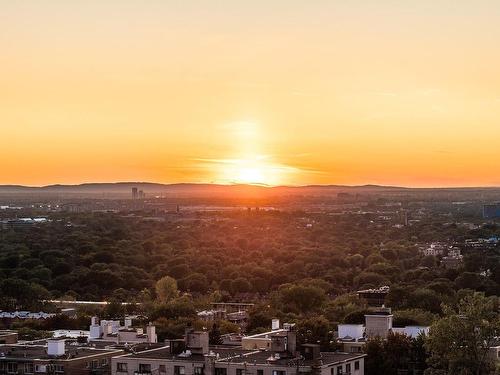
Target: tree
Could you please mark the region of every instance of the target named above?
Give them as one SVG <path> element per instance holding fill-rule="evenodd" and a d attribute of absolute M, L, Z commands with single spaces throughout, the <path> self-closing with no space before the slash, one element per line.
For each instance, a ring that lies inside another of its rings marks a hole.
<path fill-rule="evenodd" d="M 435 313 L 439 313 L 441 310 L 442 296 L 432 290 L 424 288 L 419 288 L 414 291 L 411 295 L 410 299 L 410 303 L 411 307 L 418 308 Z"/>
<path fill-rule="evenodd" d="M 366 373 L 372 375 L 396 375 L 402 372 L 407 373 L 407 370 L 422 370 L 425 366 L 425 353 L 421 352 L 423 337 L 414 339 L 402 334 L 395 334 L 391 333 L 385 340 L 378 337 L 368 340 L 365 346 L 364 351 L 367 356 L 365 364 Z M 409 373 L 419 373 L 417 372 L 408 372 Z"/>
<path fill-rule="evenodd" d="M 315 316 L 303 319 L 297 325 L 297 338 L 300 344 L 309 343 L 319 344 L 321 346 L 321 350 L 326 351 L 330 351 L 336 349 L 336 343 L 333 337 L 333 330 L 330 322 L 322 315 L 320 316 Z"/>
<path fill-rule="evenodd" d="M 387 371 L 385 358 L 384 343 L 380 336 L 375 338 L 371 339 L 366 343 L 364 348 L 364 352 L 367 356 L 365 362 L 365 373 L 372 375 L 386 375 Z"/>
<path fill-rule="evenodd" d="M 218 326 L 217 323 L 214 323 L 211 330 L 209 332 L 209 341 L 210 345 L 221 345 L 223 344 L 223 340 Z"/>
<path fill-rule="evenodd" d="M 314 286 L 296 285 L 288 285 L 281 288 L 278 292 L 278 299 L 273 303 L 280 306 L 283 311 L 288 311 L 292 312 L 303 313 L 320 309 L 326 301 L 326 295 L 323 289 Z"/>
<path fill-rule="evenodd" d="M 159 302 L 165 303 L 177 297 L 179 293 L 177 287 L 177 283 L 175 279 L 169 276 L 165 276 L 158 280 L 155 286 L 156 296 Z"/>
<path fill-rule="evenodd" d="M 399 334 L 389 334 L 386 341 L 384 343 L 385 361 L 385 365 L 387 369 L 386 375 L 392 374 L 397 375 L 399 370 L 407 369 L 410 360 L 411 338 L 403 334 Z"/>
<path fill-rule="evenodd" d="M 444 311 L 445 316 L 432 325 L 425 346 L 431 355 L 428 361 L 429 367 L 425 374 L 488 375 L 492 368 L 488 355 L 490 345 L 495 339 L 496 333 L 500 327 L 500 322 L 497 307 L 493 298 L 487 298 L 481 293 L 474 293 L 460 301 L 457 307 L 445 306 Z"/>

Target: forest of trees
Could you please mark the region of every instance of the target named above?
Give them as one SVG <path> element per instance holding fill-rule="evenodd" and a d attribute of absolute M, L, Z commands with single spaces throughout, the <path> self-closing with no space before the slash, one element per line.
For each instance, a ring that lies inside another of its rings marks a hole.
<path fill-rule="evenodd" d="M 317 284 L 330 298 L 361 288 L 391 285 L 390 305 L 399 308 L 419 308 L 438 313 L 440 301 L 453 299 L 461 289 L 472 289 L 484 292 L 488 295 L 498 294 L 500 278 L 500 263 L 496 252 L 466 254 L 464 266 L 461 270 L 443 270 L 434 257 L 423 258 L 417 251 L 416 244 L 436 240 L 457 240 L 500 234 L 500 229 L 494 225 L 473 231 L 436 222 L 429 222 L 402 228 L 374 226 L 368 217 L 358 215 L 326 216 L 274 212 L 270 213 L 236 213 L 205 215 L 197 219 L 162 223 L 143 221 L 114 214 L 79 215 L 71 218 L 71 226 L 56 217 L 51 223 L 30 229 L 0 231 L 0 283 L 4 307 L 10 297 L 22 306 L 38 299 L 66 296 L 89 300 L 113 299 L 133 301 L 144 288 L 153 291 L 155 282 L 165 275 L 175 278 L 181 291 L 196 295 L 219 291 L 226 299 L 244 292 L 265 295 L 285 284 L 303 284 L 303 280 L 321 280 Z M 307 228 L 305 222 L 314 224 Z"/>
<path fill-rule="evenodd" d="M 405 227 L 377 223 L 368 215 L 333 215 L 260 211 L 247 212 L 208 213 L 163 222 L 142 220 L 138 217 L 107 213 L 68 215 L 53 214 L 49 223 L 32 228 L 0 231 L 0 309 L 51 309 L 39 301 L 54 298 L 140 302 L 140 312 L 156 323 L 160 339 L 182 335 L 185 325 L 204 326 L 196 317 L 196 311 L 208 307 L 210 302 L 242 300 L 256 302 L 250 313 L 248 333 L 267 331 L 273 317 L 297 324 L 300 342 L 319 342 L 324 349 L 336 350 L 333 334 L 338 323 L 362 323 L 367 306 L 353 292 L 359 289 L 389 285 L 391 289 L 386 302 L 394 310 L 395 326 L 437 324 L 452 315 L 451 311 L 479 291 L 488 301 L 498 295 L 500 284 L 500 258 L 496 248 L 466 252 L 462 266 L 457 269 L 443 269 L 435 256 L 422 257 L 416 244 L 437 241 L 462 243 L 466 239 L 500 235 L 500 226 L 489 224 L 473 230 L 437 219 L 424 221 Z M 385 343 L 373 342 L 366 347 L 372 353 L 392 353 L 391 344 L 403 348 L 409 353 L 405 358 L 421 358 L 435 349 L 394 336 Z M 237 331 L 238 327 L 226 322 L 217 327 L 216 335 Z M 119 305 L 111 304 L 103 314 L 111 317 L 124 313 Z M 43 331 L 47 326 L 31 323 L 22 328 Z M 56 322 L 49 324 L 52 328 L 65 325 Z M 412 360 L 416 367 L 426 362 Z M 435 363 L 444 366 L 441 359 Z"/>

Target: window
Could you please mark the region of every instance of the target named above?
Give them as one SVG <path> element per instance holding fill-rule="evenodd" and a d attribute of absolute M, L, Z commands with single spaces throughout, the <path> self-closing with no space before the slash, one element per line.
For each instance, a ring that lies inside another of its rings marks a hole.
<path fill-rule="evenodd" d="M 98 367 L 98 360 L 93 360 L 91 363 L 91 368 L 93 369 L 97 369 Z"/>
<path fill-rule="evenodd" d="M 101 366 L 105 366 L 109 363 L 108 362 L 107 358 L 103 358 L 102 360 L 101 358 Z"/>
<path fill-rule="evenodd" d="M 17 373 L 18 369 L 18 364 L 16 363 L 9 362 L 7 365 L 7 373 Z"/>
<path fill-rule="evenodd" d="M 343 374 L 343 370 L 342 366 L 338 366 L 337 369 L 337 375 L 341 375 Z"/>
<path fill-rule="evenodd" d="M 332 374 L 330 375 L 334 375 L 334 368 L 332 367 L 330 373 Z"/>
<path fill-rule="evenodd" d="M 151 372 L 151 364 L 139 364 L 139 372 Z"/>
<path fill-rule="evenodd" d="M 286 371 L 278 370 L 273 370 L 272 373 L 272 375 L 286 375 Z"/>
<path fill-rule="evenodd" d="M 244 375 L 244 369 L 236 369 L 236 375 Z"/>
<path fill-rule="evenodd" d="M 227 369 L 225 368 L 215 368 L 215 375 L 227 375 Z"/>
<path fill-rule="evenodd" d="M 174 375 L 184 375 L 185 373 L 185 367 L 183 366 L 174 366 Z"/>
<path fill-rule="evenodd" d="M 351 364 L 349 363 L 347 364 L 346 365 L 346 373 L 349 374 L 350 374 L 351 370 Z"/>
<path fill-rule="evenodd" d="M 166 366 L 164 365 L 159 365 L 159 372 L 162 373 L 166 373 Z"/>
<path fill-rule="evenodd" d="M 64 366 L 60 364 L 56 364 L 54 367 L 56 373 L 64 373 Z"/>
<path fill-rule="evenodd" d="M 202 375 L 204 374 L 203 367 L 195 367 L 194 370 L 194 375 Z"/>
<path fill-rule="evenodd" d="M 360 368 L 359 361 L 356 361 L 354 364 L 354 368 L 355 370 L 359 370 Z"/>
<path fill-rule="evenodd" d="M 117 372 L 127 372 L 128 370 L 128 368 L 127 363 L 117 363 Z"/>
<path fill-rule="evenodd" d="M 260 369 L 261 370 L 257 370 L 257 375 L 264 375 L 264 370 Z"/>
<path fill-rule="evenodd" d="M 27 374 L 33 374 L 34 372 L 34 367 L 33 363 L 25 363 L 24 366 L 24 373 Z"/>

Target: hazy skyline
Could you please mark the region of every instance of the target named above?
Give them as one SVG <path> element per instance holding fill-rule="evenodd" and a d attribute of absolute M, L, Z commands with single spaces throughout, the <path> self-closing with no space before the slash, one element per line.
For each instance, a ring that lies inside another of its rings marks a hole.
<path fill-rule="evenodd" d="M 130 0 L 48 1 L 0 1 L 0 154 L 1 162 L 0 184 L 43 184 L 118 181 L 193 182 L 255 182 L 273 184 L 377 184 L 411 186 L 500 186 L 498 169 L 500 125 L 500 3 L 496 1 L 368 1 L 134 1 Z"/>

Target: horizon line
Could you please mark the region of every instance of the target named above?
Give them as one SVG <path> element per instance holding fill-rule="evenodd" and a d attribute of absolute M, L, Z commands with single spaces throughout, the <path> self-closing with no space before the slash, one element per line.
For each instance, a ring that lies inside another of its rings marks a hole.
<path fill-rule="evenodd" d="M 224 186 L 243 186 L 269 188 L 288 188 L 327 187 L 353 188 L 366 187 L 373 187 L 399 189 L 475 189 L 500 189 L 500 185 L 453 185 L 423 186 L 387 185 L 374 183 L 352 184 L 338 184 L 334 183 L 322 184 L 300 184 L 296 185 L 290 184 L 274 185 L 259 183 L 246 183 L 200 182 L 166 182 L 144 181 L 97 181 L 92 182 L 64 183 L 57 183 L 37 185 L 29 185 L 10 183 L 0 183 L 0 187 L 7 187 L 32 188 L 32 189 L 62 186 L 67 187 L 76 187 L 86 185 L 99 185 L 138 184 L 152 184 L 169 186 L 178 185 L 201 185 Z"/>

